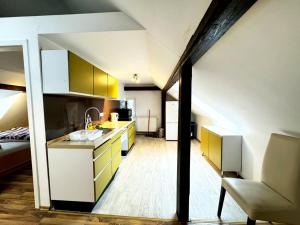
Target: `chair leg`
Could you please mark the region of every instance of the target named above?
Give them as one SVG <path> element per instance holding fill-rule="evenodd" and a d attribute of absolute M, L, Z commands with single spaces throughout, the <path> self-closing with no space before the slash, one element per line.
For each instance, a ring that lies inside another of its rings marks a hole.
<path fill-rule="evenodd" d="M 217 214 L 220 219 L 222 211 L 225 195 L 226 193 L 226 190 L 222 185 L 221 189 L 219 201 L 218 212 Z"/>
<path fill-rule="evenodd" d="M 248 217 L 247 221 L 247 225 L 255 225 L 256 223 L 256 221 L 251 219 Z"/>

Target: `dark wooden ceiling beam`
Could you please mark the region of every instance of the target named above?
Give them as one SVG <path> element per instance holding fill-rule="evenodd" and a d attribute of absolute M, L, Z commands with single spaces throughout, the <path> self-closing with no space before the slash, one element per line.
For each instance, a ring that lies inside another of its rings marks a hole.
<path fill-rule="evenodd" d="M 160 91 L 162 90 L 158 87 L 154 85 L 152 86 L 124 86 L 124 91 Z"/>
<path fill-rule="evenodd" d="M 15 91 L 19 91 L 26 92 L 26 87 L 13 85 L 4 84 L 0 83 L 0 89 L 9 90 Z"/>
<path fill-rule="evenodd" d="M 257 0 L 213 0 L 210 5 L 201 21 L 198 26 L 194 34 L 191 38 L 185 50 L 177 64 L 174 69 L 171 76 L 163 89 L 166 91 L 172 87 L 179 79 L 179 75 L 181 66 L 187 61 L 193 65 L 227 32 L 230 28 Z"/>

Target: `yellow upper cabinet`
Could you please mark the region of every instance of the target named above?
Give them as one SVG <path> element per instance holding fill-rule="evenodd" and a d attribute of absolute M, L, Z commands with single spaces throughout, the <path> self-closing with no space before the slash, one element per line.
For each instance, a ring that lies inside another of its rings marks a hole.
<path fill-rule="evenodd" d="M 105 72 L 98 68 L 94 67 L 94 95 L 105 96 L 107 96 L 108 89 L 107 84 L 108 86 L 108 76 Z"/>
<path fill-rule="evenodd" d="M 106 96 L 113 98 L 118 98 L 118 80 L 115 78 L 109 75 L 108 76 L 108 95 Z"/>
<path fill-rule="evenodd" d="M 67 95 L 76 93 L 80 95 L 81 93 L 84 94 L 114 98 L 118 98 L 118 80 L 81 58 L 73 53 L 63 49 L 61 50 L 41 50 L 43 85 L 43 93 L 48 94 L 65 94 Z"/>
<path fill-rule="evenodd" d="M 77 92 L 82 93 L 89 94 L 93 95 L 93 91 L 94 87 L 93 86 L 93 65 L 89 63 L 73 53 L 69 52 L 69 59 L 68 57 L 69 65 L 69 79 L 70 91 L 73 92 Z"/>

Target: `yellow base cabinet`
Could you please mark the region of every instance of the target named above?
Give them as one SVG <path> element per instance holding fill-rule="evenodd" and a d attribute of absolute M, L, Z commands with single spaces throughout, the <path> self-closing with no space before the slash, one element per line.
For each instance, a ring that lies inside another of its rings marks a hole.
<path fill-rule="evenodd" d="M 209 131 L 203 127 L 201 129 L 201 145 L 200 143 L 201 150 L 203 155 L 208 156 L 208 145 Z"/>
<path fill-rule="evenodd" d="M 201 149 L 204 155 L 208 157 L 208 158 L 217 168 L 223 172 L 227 171 L 236 172 L 240 172 L 242 167 L 242 136 L 234 133 L 226 131 L 222 129 L 210 126 L 206 126 L 201 128 Z"/>
<path fill-rule="evenodd" d="M 61 209 L 61 203 L 64 202 L 64 209 L 73 210 L 73 207 L 78 205 L 81 207 L 86 206 L 90 210 L 109 184 L 118 168 L 122 160 L 121 153 L 121 136 L 122 132 L 119 132 L 95 149 L 85 148 L 48 148 L 48 164 L 49 168 L 50 190 L 51 201 L 55 209 Z"/>
<path fill-rule="evenodd" d="M 135 142 L 136 130 L 136 126 L 134 121 L 133 123 L 131 123 L 128 127 L 128 149 L 130 149 L 133 145 Z"/>
<path fill-rule="evenodd" d="M 95 200 L 97 200 L 101 195 L 110 181 L 112 177 L 111 163 L 109 160 L 109 162 L 104 168 L 104 169 L 95 179 L 94 186 L 95 184 Z"/>
<path fill-rule="evenodd" d="M 221 160 L 222 154 L 222 137 L 216 134 L 211 132 L 209 135 L 209 141 L 208 139 L 209 146 L 208 157 L 213 163 L 217 168 L 221 170 L 222 168 L 222 164 Z"/>

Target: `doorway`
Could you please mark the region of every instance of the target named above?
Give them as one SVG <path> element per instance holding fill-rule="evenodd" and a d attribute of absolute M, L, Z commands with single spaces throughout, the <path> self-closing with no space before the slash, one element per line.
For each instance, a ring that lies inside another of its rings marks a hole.
<path fill-rule="evenodd" d="M 31 95 L 26 92 L 26 81 L 27 65 L 25 66 L 27 59 L 24 59 L 24 52 L 23 45 L 14 45 L 16 43 L 11 43 L 12 45 L 4 46 L 0 46 L 0 177 L 1 187 L 0 191 L 1 199 L 10 196 L 21 205 L 33 209 L 36 207 L 33 191 L 33 170 L 34 164 L 31 163 L 34 149 L 31 144 L 32 140 L 30 133 L 28 97 Z"/>
<path fill-rule="evenodd" d="M 23 132 L 23 138 L 27 140 L 27 145 L 29 145 L 29 151 L 20 151 L 21 156 L 19 159 L 17 170 L 10 171 L 18 173 L 18 168 L 22 175 L 23 172 L 28 175 L 29 187 L 32 189 L 31 194 L 28 194 L 33 202 L 33 208 L 40 208 L 40 200 L 37 170 L 36 147 L 36 141 L 34 133 L 34 123 L 32 101 L 32 95 L 31 90 L 32 88 L 30 76 L 29 57 L 28 42 L 25 40 L 9 41 L 11 40 L 2 40 L 0 43 L 0 50 L 5 56 L 5 52 L 18 52 L 16 53 L 10 53 L 18 55 L 15 60 L 14 56 L 11 61 L 18 60 L 18 69 L 14 69 L 12 64 L 11 73 L 6 73 L 6 75 L 0 76 L 0 80 L 2 77 L 2 82 L 1 89 L 4 97 L 4 92 L 11 97 L 5 97 L 2 100 L 8 104 L 2 109 L 3 118 L 7 112 L 8 116 L 14 115 L 13 118 L 20 117 L 21 114 L 13 114 L 14 110 L 10 113 L 8 113 L 9 109 L 13 107 L 13 103 L 22 101 L 23 111 L 26 111 L 23 119 L 26 122 L 20 125 L 25 125 L 23 130 L 16 132 L 20 134 Z M 9 68 L 10 62 L 7 62 L 8 59 L 4 56 L 0 63 L 3 67 L 1 72 L 6 72 L 10 70 Z M 28 162 L 23 163 L 22 159 L 29 159 Z M 11 75 L 15 73 L 15 77 Z M 26 138 L 25 134 L 29 134 Z M 12 101 L 7 101 L 8 98 Z M 21 142 L 18 147 L 20 148 Z"/>

